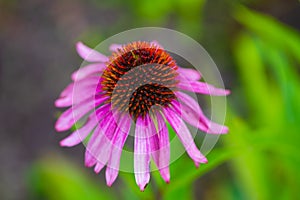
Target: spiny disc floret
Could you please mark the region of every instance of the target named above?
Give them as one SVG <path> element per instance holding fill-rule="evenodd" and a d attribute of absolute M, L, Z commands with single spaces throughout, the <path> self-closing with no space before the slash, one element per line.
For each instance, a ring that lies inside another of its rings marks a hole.
<path fill-rule="evenodd" d="M 176 90 L 176 85 L 177 67 L 175 62 L 171 56 L 164 50 L 156 44 L 145 42 L 134 42 L 126 45 L 121 48 L 111 56 L 106 68 L 102 76 L 101 85 L 106 94 L 111 97 L 109 101 L 111 102 L 113 107 L 121 111 L 128 111 L 132 117 L 136 118 L 140 116 L 144 116 L 153 108 L 157 109 L 161 106 L 165 107 L 169 105 L 171 101 L 175 98 L 173 91 Z"/>

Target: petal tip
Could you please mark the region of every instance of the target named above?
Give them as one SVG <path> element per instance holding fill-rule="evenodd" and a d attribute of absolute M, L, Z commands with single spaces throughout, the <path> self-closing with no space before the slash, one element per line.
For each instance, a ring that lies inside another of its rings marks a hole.
<path fill-rule="evenodd" d="M 60 146 L 63 147 L 68 147 L 68 146 L 65 141 L 66 140 L 63 140 L 59 142 Z"/>
<path fill-rule="evenodd" d="M 69 129 L 65 127 L 58 122 L 60 121 L 57 121 L 55 125 L 55 130 L 58 132 L 62 132 L 67 130 Z"/>
<path fill-rule="evenodd" d="M 139 187 L 141 192 L 144 192 L 145 188 L 147 187 L 148 183 L 144 184 L 140 184 Z"/>
<path fill-rule="evenodd" d="M 104 166 L 104 164 L 98 162 L 95 167 L 94 170 L 94 171 L 96 174 L 100 173 L 101 169 L 102 170 Z"/>
<path fill-rule="evenodd" d="M 170 181 L 170 172 L 168 167 L 165 168 L 160 170 L 160 173 L 164 181 L 168 184 Z"/>
<path fill-rule="evenodd" d="M 85 163 L 85 167 L 89 167 L 88 168 L 93 166 L 94 164 L 90 162 L 86 161 Z"/>
<path fill-rule="evenodd" d="M 108 183 L 107 181 L 106 185 L 109 187 L 111 187 L 113 183 L 111 182 Z"/>
<path fill-rule="evenodd" d="M 87 166 L 88 168 L 92 167 L 97 163 L 93 160 L 95 159 L 91 157 L 86 155 L 85 162 L 84 164 L 86 168 Z M 95 168 L 94 171 L 96 170 Z"/>
<path fill-rule="evenodd" d="M 199 168 L 200 164 L 207 164 L 208 162 L 207 158 L 206 157 L 202 157 L 196 161 L 194 161 L 196 168 Z"/>
<path fill-rule="evenodd" d="M 78 48 L 82 47 L 84 44 L 80 41 L 78 41 L 75 46 L 76 46 L 77 51 L 78 49 Z"/>
<path fill-rule="evenodd" d="M 113 185 L 115 179 L 111 177 L 106 177 L 106 184 L 109 188 L 110 187 Z"/>
<path fill-rule="evenodd" d="M 107 186 L 111 187 L 113 183 L 114 183 L 117 178 L 118 174 L 118 170 L 112 169 L 114 168 L 107 167 L 106 170 L 106 175 L 105 173 L 106 178 L 106 182 Z"/>
<path fill-rule="evenodd" d="M 207 158 L 204 157 L 201 161 L 201 163 L 205 164 L 209 163 L 208 162 Z"/>

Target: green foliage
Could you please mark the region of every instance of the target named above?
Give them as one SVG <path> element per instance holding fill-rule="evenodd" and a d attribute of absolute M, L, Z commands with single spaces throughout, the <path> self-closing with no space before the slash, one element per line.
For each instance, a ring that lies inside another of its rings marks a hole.
<path fill-rule="evenodd" d="M 269 44 L 273 44 L 282 50 L 288 52 L 293 56 L 300 62 L 300 37 L 299 33 L 295 30 L 281 23 L 277 20 L 269 16 L 256 12 L 250 10 L 245 7 L 237 5 L 233 13 L 236 20 L 242 24 L 248 29 L 252 31 L 256 34 L 262 39 L 268 41 Z"/>
<path fill-rule="evenodd" d="M 76 168 L 75 164 L 68 161 L 66 159 L 55 156 L 49 156 L 34 164 L 28 173 L 28 180 L 32 196 L 32 199 L 38 199 L 61 200 L 61 199 L 68 200 L 76 200 L 89 199 L 93 200 L 106 199 L 118 199 L 114 194 L 109 192 L 110 189 L 104 185 L 100 190 L 99 184 L 90 180 L 87 175 L 83 173 L 80 169 Z"/>
<path fill-rule="evenodd" d="M 247 96 L 247 100 L 246 104 L 249 108 L 248 118 L 252 123 L 247 122 L 246 119 L 242 119 L 236 118 L 237 113 L 231 113 L 228 122 L 231 132 L 224 142 L 228 146 L 237 145 L 243 154 L 234 158 L 231 163 L 232 170 L 236 175 L 237 180 L 240 184 L 241 190 L 244 195 L 244 199 L 298 199 L 299 195 L 296 188 L 299 187 L 299 173 L 295 170 L 299 165 L 300 157 L 295 153 L 300 141 L 299 136 L 300 127 L 297 123 L 300 112 L 299 95 L 297 92 L 300 88 L 296 62 L 299 62 L 300 35 L 297 32 L 270 17 L 249 10 L 244 7 L 237 6 L 234 15 L 237 21 L 244 25 L 247 32 L 242 31 L 235 41 L 234 52 L 239 73 L 243 91 Z"/>

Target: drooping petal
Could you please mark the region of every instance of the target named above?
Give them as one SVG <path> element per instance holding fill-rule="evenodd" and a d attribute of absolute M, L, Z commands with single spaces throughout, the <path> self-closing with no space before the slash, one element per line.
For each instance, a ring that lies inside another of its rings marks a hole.
<path fill-rule="evenodd" d="M 137 184 L 140 188 L 141 191 L 143 191 L 148 183 L 149 183 L 150 177 L 149 167 L 150 161 L 149 145 L 148 134 L 147 122 L 143 119 L 141 117 L 137 118 L 135 133 L 134 150 L 134 167 L 135 179 Z"/>
<path fill-rule="evenodd" d="M 149 142 L 150 152 L 155 163 L 158 164 L 159 162 L 159 148 L 160 150 L 159 141 L 158 131 L 157 131 L 155 126 L 154 123 L 151 118 L 147 115 L 147 121 L 149 121 L 149 124 L 147 125 L 147 129 L 149 129 L 149 137 L 148 135 Z"/>
<path fill-rule="evenodd" d="M 64 97 L 72 93 L 74 86 L 74 82 L 71 83 L 61 92 L 60 97 Z"/>
<path fill-rule="evenodd" d="M 222 96 L 227 95 L 231 92 L 229 90 L 221 89 L 220 88 L 216 88 L 213 86 L 209 84 L 202 82 L 193 81 L 189 81 L 185 80 L 187 81 L 180 81 L 177 85 L 177 87 L 183 90 L 185 90 L 198 93 L 211 95 L 218 96 Z"/>
<path fill-rule="evenodd" d="M 199 163 L 207 163 L 207 160 L 204 155 L 202 155 L 198 148 L 196 146 L 194 142 L 190 132 L 185 124 L 181 119 L 176 112 L 175 112 L 170 108 L 166 108 L 162 110 L 166 118 L 175 131 L 178 137 L 185 148 L 188 154 L 194 161 L 196 166 L 199 166 Z"/>
<path fill-rule="evenodd" d="M 182 113 L 182 118 L 187 122 L 193 126 L 207 133 L 216 134 L 223 134 L 228 132 L 228 127 L 215 123 L 209 120 L 204 114 L 201 108 L 197 102 L 190 96 L 184 93 L 178 91 L 177 93 L 176 91 L 176 96 L 180 101 L 181 105 L 176 105 L 176 101 L 173 102 L 173 106 L 177 109 L 177 111 L 180 109 Z"/>
<path fill-rule="evenodd" d="M 158 150 L 152 154 L 153 156 L 154 154 L 153 159 L 156 164 L 163 179 L 168 183 L 170 182 L 170 173 L 169 169 L 170 157 L 170 146 L 168 130 L 165 122 L 164 119 L 158 111 L 156 114 L 158 133 L 159 134 L 156 134 L 158 142 L 158 146 L 159 146 Z"/>
<path fill-rule="evenodd" d="M 98 174 L 99 172 L 100 174 L 100 172 L 104 167 L 106 165 L 101 162 L 98 162 L 97 161 L 95 158 L 95 162 L 97 162 L 96 164 L 96 166 L 94 168 L 94 172 Z"/>
<path fill-rule="evenodd" d="M 102 148 L 101 147 L 99 144 L 99 140 L 100 142 L 103 136 L 102 134 L 99 134 L 101 127 L 100 129 L 99 124 L 94 131 L 88 143 L 88 147 L 86 147 L 85 155 L 84 162 L 85 160 L 85 165 L 86 167 L 90 167 L 94 166 L 97 162 L 97 159 L 95 154 L 91 148 L 93 145 L 95 150 L 98 146 L 98 148 Z M 102 163 L 104 167 L 105 164 L 106 163 Z M 95 139 L 96 137 L 97 139 L 97 140 Z"/>
<path fill-rule="evenodd" d="M 122 45 L 120 44 L 112 44 L 109 46 L 109 50 L 113 52 L 117 52 L 119 50 L 117 49 L 122 49 Z"/>
<path fill-rule="evenodd" d="M 97 124 L 97 122 L 96 117 L 92 117 L 94 118 L 89 118 L 88 122 L 81 128 L 77 130 L 76 130 L 66 138 L 61 141 L 60 144 L 62 146 L 71 147 L 76 145 L 82 142 L 96 126 Z"/>
<path fill-rule="evenodd" d="M 67 86 L 60 96 L 60 98 L 55 101 L 55 106 L 58 107 L 69 107 L 67 106 L 75 105 L 95 95 L 97 87 L 99 81 L 99 77 L 90 77 L 85 79 L 74 82 Z"/>
<path fill-rule="evenodd" d="M 99 118 L 95 115 L 94 111 L 89 117 L 87 122 L 79 129 L 75 131 L 66 138 L 60 142 L 60 145 L 63 146 L 69 147 L 74 146 L 82 142 L 92 131 L 96 126 L 99 120 Z M 105 105 L 97 109 L 97 114 L 100 115 L 108 112 L 110 108 L 108 105 Z"/>
<path fill-rule="evenodd" d="M 100 72 L 104 70 L 106 66 L 104 63 L 98 63 L 94 64 L 90 64 L 86 66 L 82 67 L 74 72 L 73 72 L 71 76 L 72 80 L 76 81 L 81 80 L 93 74 L 99 73 Z"/>
<path fill-rule="evenodd" d="M 56 130 L 60 132 L 60 131 L 64 131 L 70 129 L 74 124 L 91 110 L 98 106 L 108 99 L 110 97 L 104 97 L 100 98 L 94 98 L 88 99 L 68 109 L 64 112 L 61 115 L 56 122 L 55 127 Z"/>
<path fill-rule="evenodd" d="M 179 75 L 178 78 L 179 80 L 183 81 L 190 80 L 192 81 L 196 81 L 200 80 L 202 76 L 201 73 L 196 70 L 187 68 L 178 67 L 177 71 Z"/>
<path fill-rule="evenodd" d="M 66 107 L 68 107 L 72 105 L 72 97 L 70 96 L 66 96 L 61 98 L 60 98 L 56 100 L 55 101 L 55 106 L 59 108 Z"/>
<path fill-rule="evenodd" d="M 81 42 L 79 42 L 76 44 L 76 48 L 79 55 L 85 60 L 89 62 L 106 62 L 108 61 L 108 57 L 100 53 L 99 52 L 88 47 Z"/>
<path fill-rule="evenodd" d="M 209 131 L 208 130 L 208 127 L 206 119 L 204 116 L 204 115 L 201 111 L 201 113 L 197 110 L 196 109 L 189 106 L 185 106 L 184 102 L 180 104 L 178 101 L 174 100 L 172 101 L 172 105 L 176 111 L 176 112 L 181 114 L 182 119 L 190 124 L 195 127 L 205 132 Z"/>
<path fill-rule="evenodd" d="M 116 179 L 118 175 L 120 162 L 121 153 L 129 132 L 131 123 L 131 119 L 127 115 L 123 115 L 125 116 L 122 116 L 122 121 L 121 121 L 113 139 L 113 143 L 111 153 L 108 162 L 106 170 L 106 181 L 108 186 L 112 185 Z"/>
<path fill-rule="evenodd" d="M 95 158 L 97 163 L 98 167 L 106 164 L 108 160 L 111 151 L 112 139 L 115 133 L 117 126 L 116 120 L 112 114 L 113 113 L 108 113 L 99 124 L 98 126 L 91 137 L 86 148 L 85 161 L 86 166 L 90 167 L 94 165 L 95 163 Z M 99 172 L 96 165 L 95 172 Z"/>

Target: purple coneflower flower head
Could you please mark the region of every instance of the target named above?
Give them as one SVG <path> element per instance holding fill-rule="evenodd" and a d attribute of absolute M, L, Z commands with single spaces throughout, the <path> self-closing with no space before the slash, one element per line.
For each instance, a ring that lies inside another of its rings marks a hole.
<path fill-rule="evenodd" d="M 227 133 L 228 127 L 211 122 L 203 113 L 197 101 L 184 91 L 210 95 L 229 95 L 229 90 L 220 89 L 200 81 L 202 75 L 196 70 L 179 67 L 171 56 L 156 42 L 134 42 L 124 45 L 113 44 L 109 47 L 113 54 L 109 57 L 89 48 L 80 42 L 77 45 L 77 53 L 89 64 L 73 73 L 71 77 L 73 82 L 64 89 L 54 104 L 58 107 L 70 107 L 63 112 L 57 121 L 55 127 L 57 131 L 67 131 L 78 122 L 84 123 L 81 127 L 60 142 L 61 146 L 71 147 L 80 143 L 90 135 L 87 143 L 85 157 L 85 166 L 94 167 L 94 172 L 99 173 L 105 165 L 107 185 L 111 186 L 118 176 L 121 154 L 126 140 L 131 130 L 134 130 L 134 170 L 136 182 L 143 192 L 150 179 L 150 171 L 149 166 L 151 157 L 156 165 L 163 179 L 168 183 L 170 179 L 169 165 L 170 161 L 170 146 L 168 130 L 166 123 L 168 122 L 174 130 L 185 148 L 187 153 L 198 167 L 200 163 L 206 163 L 207 159 L 201 153 L 195 144 L 186 123 L 191 125 L 206 133 L 218 134 Z"/>

